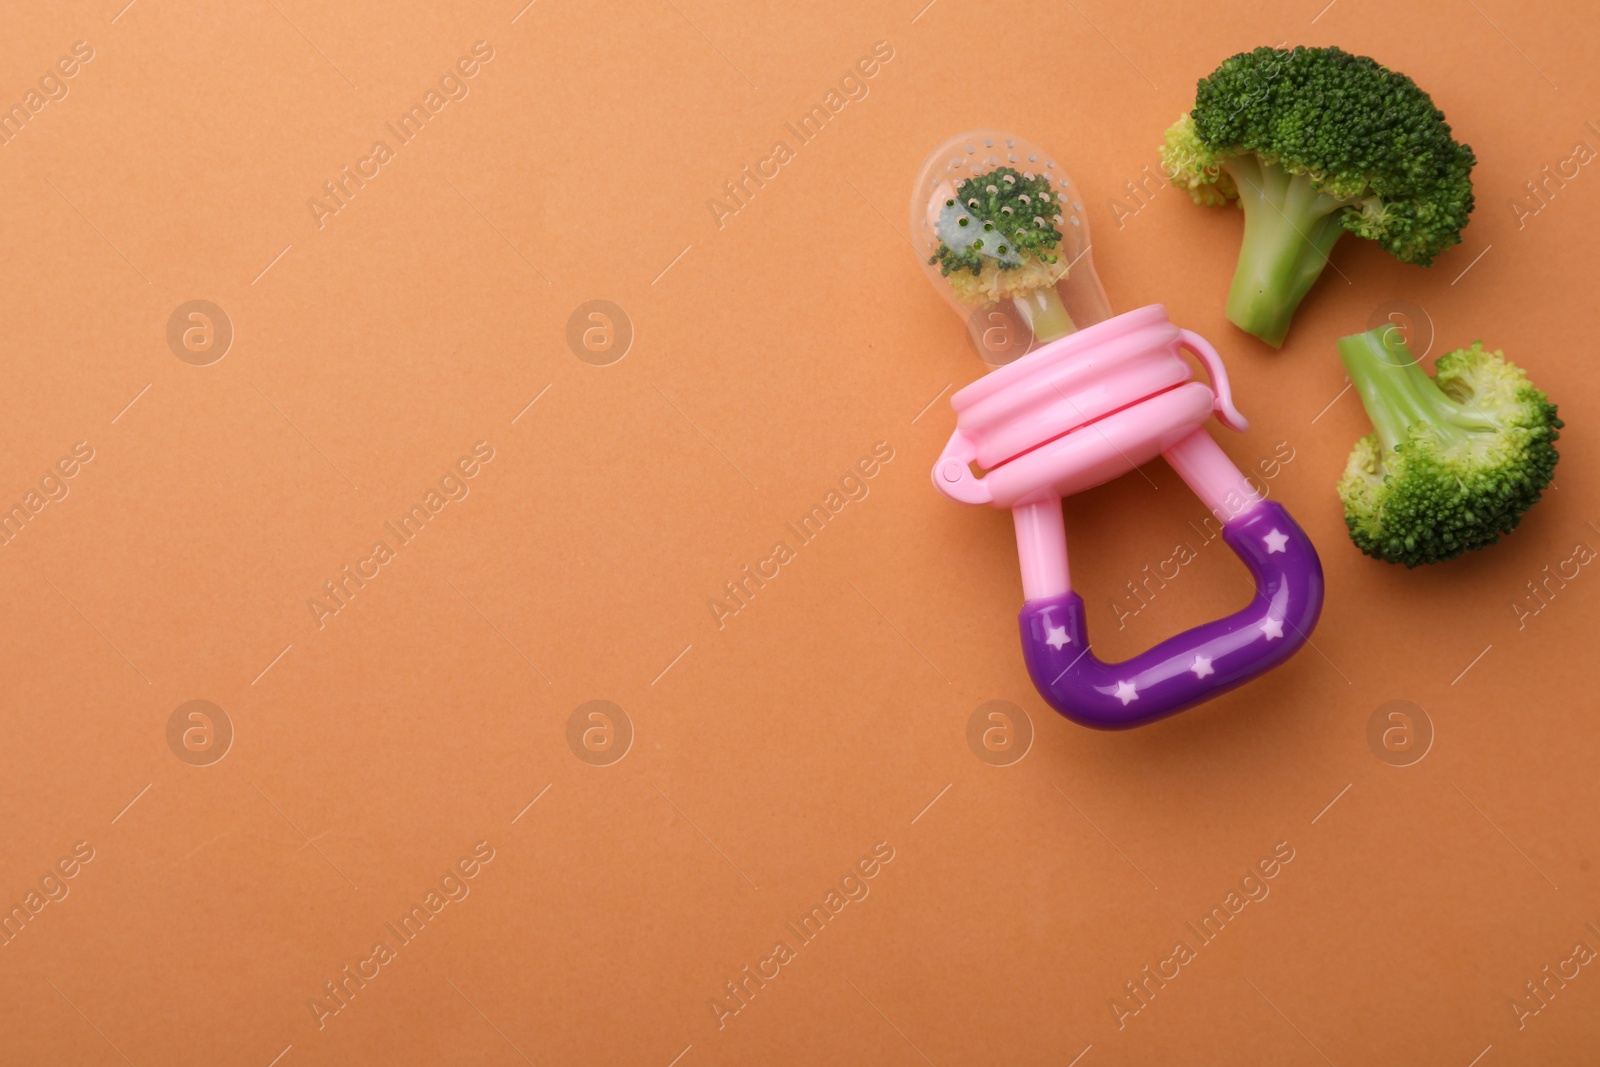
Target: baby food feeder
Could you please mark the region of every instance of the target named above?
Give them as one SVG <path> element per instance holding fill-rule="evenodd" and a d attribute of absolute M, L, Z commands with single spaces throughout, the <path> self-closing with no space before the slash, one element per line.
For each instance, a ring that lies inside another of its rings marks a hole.
<path fill-rule="evenodd" d="M 1210 436 L 1204 425 L 1213 412 L 1229 428 L 1243 432 L 1248 423 L 1234 407 L 1222 359 L 1201 336 L 1173 325 L 1160 304 L 1113 316 L 1091 262 L 1089 237 L 1077 191 L 1051 154 L 1015 135 L 985 129 L 950 138 L 929 156 L 917 178 L 911 206 L 912 237 L 931 279 L 979 338 L 996 330 L 1020 330 L 1039 343 L 1029 353 L 989 373 L 951 396 L 958 425 L 931 472 L 937 489 L 954 501 L 1012 510 L 1026 602 L 1019 616 L 1025 660 L 1038 692 L 1063 715 L 1089 727 L 1122 728 L 1148 723 L 1237 687 L 1287 659 L 1305 643 L 1318 618 L 1324 593 L 1320 562 L 1312 544 L 1281 504 L 1263 499 Z M 1161 454 L 1223 524 L 1223 538 L 1251 571 L 1258 589 L 1250 605 L 1230 616 L 1195 627 L 1121 663 L 1104 663 L 1091 652 L 1083 601 L 1071 588 L 1061 499 L 1127 473 Z M 1184 349 L 1204 364 L 1212 386 L 1194 380 Z"/>

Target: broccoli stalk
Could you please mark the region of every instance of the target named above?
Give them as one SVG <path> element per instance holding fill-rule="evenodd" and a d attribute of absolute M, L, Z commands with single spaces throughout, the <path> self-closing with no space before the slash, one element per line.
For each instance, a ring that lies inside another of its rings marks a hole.
<path fill-rule="evenodd" d="M 1225 311 L 1230 321 L 1275 347 L 1282 345 L 1295 311 L 1328 262 L 1329 252 L 1345 230 L 1337 214 L 1349 202 L 1319 191 L 1307 174 L 1291 174 L 1281 166 L 1262 162 L 1256 155 L 1230 157 L 1222 166 L 1234 181 L 1245 220 L 1243 240 Z"/>
<path fill-rule="evenodd" d="M 1466 448 L 1477 434 L 1495 431 L 1493 422 L 1469 406 L 1449 398 L 1410 353 L 1398 329 L 1386 325 L 1365 333 L 1340 338 L 1336 345 L 1339 357 L 1372 423 L 1383 454 L 1393 453 L 1406 443 L 1416 427 L 1430 426 L 1433 439 L 1446 451 Z"/>
<path fill-rule="evenodd" d="M 1171 180 L 1204 207 L 1237 201 L 1245 213 L 1245 237 L 1226 307 L 1230 321 L 1274 346 L 1281 345 L 1297 307 L 1328 262 L 1328 254 L 1344 230 L 1374 241 L 1401 261 L 1427 266 L 1441 251 L 1458 242 L 1473 206 L 1470 172 L 1476 160 L 1469 146 L 1458 143 L 1431 98 L 1404 75 L 1336 48 L 1295 48 L 1261 48 L 1231 57 L 1197 85 L 1195 106 L 1167 130 L 1161 158 Z"/>
<path fill-rule="evenodd" d="M 1559 457 L 1554 447 L 1563 423 L 1544 393 L 1533 387 L 1522 370 L 1479 342 L 1439 357 L 1433 378 L 1424 372 L 1392 325 L 1339 339 L 1337 351 L 1375 429 L 1355 445 L 1338 488 L 1352 540 L 1366 555 L 1411 567 L 1445 560 L 1485 546 L 1512 531 L 1549 483 Z"/>
<path fill-rule="evenodd" d="M 957 182 L 940 209 L 936 229 L 939 244 L 927 262 L 937 264 L 958 299 L 972 306 L 990 306 L 1009 298 L 1021 318 L 1041 343 L 1054 340 L 1076 329 L 1055 287 L 1071 266 L 1060 255 L 1062 217 L 1058 198 L 1045 175 L 1021 172 L 1007 165 Z"/>
<path fill-rule="evenodd" d="M 1012 296 L 1012 302 L 1019 315 L 1038 341 L 1043 343 L 1055 340 L 1074 332 L 1076 327 L 1054 286 L 1045 286 Z"/>

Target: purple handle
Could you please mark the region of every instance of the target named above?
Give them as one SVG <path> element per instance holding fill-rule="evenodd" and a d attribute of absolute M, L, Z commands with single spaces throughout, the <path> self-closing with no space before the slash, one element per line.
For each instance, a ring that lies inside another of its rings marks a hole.
<path fill-rule="evenodd" d="M 1321 563 L 1309 539 L 1281 505 L 1265 500 L 1223 526 L 1223 538 L 1253 573 L 1258 591 L 1249 605 L 1233 615 L 1192 628 L 1122 663 L 1106 664 L 1091 653 L 1082 598 L 1073 592 L 1026 602 L 1019 618 L 1027 666 L 1037 689 L 1056 710 L 1080 724 L 1108 730 L 1144 725 L 1241 685 L 1285 660 L 1304 644 L 1321 611 L 1324 587 Z"/>

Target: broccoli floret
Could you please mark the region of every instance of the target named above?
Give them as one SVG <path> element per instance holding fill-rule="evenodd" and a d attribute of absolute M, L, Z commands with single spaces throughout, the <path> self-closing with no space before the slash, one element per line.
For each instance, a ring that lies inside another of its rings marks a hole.
<path fill-rule="evenodd" d="M 1376 430 L 1356 443 L 1338 488 L 1352 541 L 1368 556 L 1410 567 L 1447 560 L 1492 543 L 1513 530 L 1550 481 L 1559 456 L 1554 446 L 1563 425 L 1556 408 L 1501 351 L 1486 351 L 1480 342 L 1439 357 L 1432 379 L 1419 367 L 1396 329 L 1386 326 L 1338 340 L 1337 351 Z"/>
<path fill-rule="evenodd" d="M 1337 49 L 1298 47 L 1291 50 L 1265 47 L 1231 57 L 1198 83 L 1194 108 L 1167 131 L 1161 159 L 1171 179 L 1205 207 L 1236 200 L 1245 213 L 1245 234 L 1226 309 L 1229 320 L 1275 347 L 1281 345 L 1298 304 L 1326 266 L 1334 242 L 1346 231 L 1374 241 L 1401 261 L 1427 266 L 1442 251 L 1458 242 L 1474 203 L 1470 174 L 1476 159 L 1470 147 L 1455 141 L 1441 111 L 1411 79 L 1372 60 Z"/>
<path fill-rule="evenodd" d="M 928 262 L 939 266 L 959 300 L 975 306 L 991 305 L 1002 299 L 1011 299 L 1041 342 L 1073 331 L 1074 327 L 1054 288 L 1070 267 L 1060 254 L 1062 213 L 1047 177 L 1002 166 L 956 183 L 952 194 L 940 207 L 936 231 L 940 243 Z"/>

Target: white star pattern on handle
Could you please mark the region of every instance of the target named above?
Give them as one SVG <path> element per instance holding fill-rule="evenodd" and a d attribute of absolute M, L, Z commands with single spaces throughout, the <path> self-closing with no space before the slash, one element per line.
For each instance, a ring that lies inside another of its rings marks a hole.
<path fill-rule="evenodd" d="M 1267 548 L 1267 554 L 1280 553 L 1286 553 L 1286 547 L 1289 537 L 1275 528 L 1263 538 Z"/>
<path fill-rule="evenodd" d="M 1134 683 L 1127 681 L 1120 681 L 1117 686 L 1114 696 L 1120 699 L 1123 705 L 1126 706 L 1132 701 L 1138 699 L 1137 687 Z"/>
<path fill-rule="evenodd" d="M 1215 673 L 1212 664 L 1212 659 L 1200 655 L 1196 655 L 1194 662 L 1190 669 L 1200 680 Z"/>
<path fill-rule="evenodd" d="M 1283 633 L 1282 620 L 1277 619 L 1269 616 L 1260 628 L 1268 641 L 1283 637 Z"/>
<path fill-rule="evenodd" d="M 1063 646 L 1072 643 L 1064 627 L 1058 627 L 1046 623 L 1047 635 L 1045 643 L 1059 651 Z"/>

